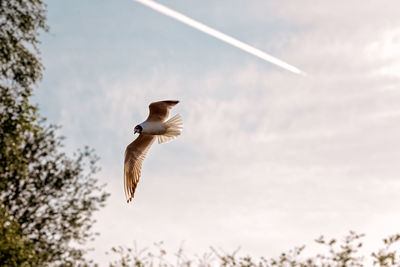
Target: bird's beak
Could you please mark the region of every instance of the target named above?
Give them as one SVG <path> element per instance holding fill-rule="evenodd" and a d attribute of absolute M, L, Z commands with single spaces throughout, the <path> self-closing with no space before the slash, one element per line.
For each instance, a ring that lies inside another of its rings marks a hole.
<path fill-rule="evenodd" d="M 139 131 L 136 129 L 134 129 L 134 134 L 138 133 Z"/>

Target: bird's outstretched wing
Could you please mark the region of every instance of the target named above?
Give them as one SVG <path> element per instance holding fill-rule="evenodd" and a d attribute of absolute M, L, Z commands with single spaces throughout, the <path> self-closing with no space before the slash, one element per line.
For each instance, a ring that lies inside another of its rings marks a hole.
<path fill-rule="evenodd" d="M 128 145 L 125 152 L 124 171 L 124 183 L 125 193 L 128 203 L 133 199 L 136 187 L 139 181 L 141 174 L 142 163 L 145 157 L 147 152 L 156 138 L 155 136 L 149 135 L 140 134 L 132 143 Z"/>
<path fill-rule="evenodd" d="M 163 122 L 168 118 L 170 109 L 174 106 L 180 102 L 176 100 L 166 100 L 164 101 L 160 101 L 152 103 L 149 106 L 150 113 L 147 119 L 147 121 L 152 121 Z"/>

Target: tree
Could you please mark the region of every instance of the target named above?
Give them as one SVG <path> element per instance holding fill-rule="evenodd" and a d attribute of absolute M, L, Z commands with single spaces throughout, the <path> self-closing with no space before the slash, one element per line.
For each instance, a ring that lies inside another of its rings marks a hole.
<path fill-rule="evenodd" d="M 365 236 L 351 231 L 341 242 L 335 239 L 326 240 L 323 236 L 314 241 L 328 249 L 324 252 L 309 256 L 302 256 L 305 246 L 296 248 L 287 252 L 283 252 L 279 257 L 269 259 L 262 257 L 259 259 L 255 259 L 249 256 L 237 256 L 239 250 L 229 253 L 211 248 L 209 252 L 204 253 L 202 257 L 189 258 L 185 256 L 182 249 L 168 258 L 167 253 L 163 248 L 161 243 L 155 243 L 156 252 L 146 249 L 138 249 L 135 245 L 134 249 L 121 247 L 116 248 L 112 248 L 112 252 L 118 255 L 119 259 L 111 263 L 110 267 L 148 266 L 179 267 L 199 266 L 206 267 L 214 266 L 237 267 L 344 267 L 367 266 L 373 265 L 383 267 L 396 267 L 400 266 L 400 256 L 393 247 L 400 241 L 400 235 L 393 235 L 383 240 L 385 247 L 377 252 L 372 253 L 369 257 L 364 257 L 360 255 L 360 249 L 363 244 L 361 240 Z M 171 259 L 175 259 L 173 264 Z"/>
<path fill-rule="evenodd" d="M 3 225 L 0 229 L 0 237 L 1 235 L 0 244 L 0 263 L 4 266 L 31 266 L 37 264 L 37 258 L 32 241 L 20 235 L 20 227 L 17 222 L 10 219 L 6 214 L 4 209 L 0 209 L 0 225 Z"/>
<path fill-rule="evenodd" d="M 96 164 L 97 156 L 87 148 L 79 151 L 71 158 L 61 151 L 63 138 L 56 135 L 56 126 L 46 124 L 45 119 L 39 115 L 37 108 L 29 102 L 33 89 L 41 79 L 43 68 L 38 55 L 39 32 L 48 30 L 46 23 L 46 7 L 42 0 L 1 0 L 0 5 L 0 205 L 3 216 L 0 221 L 0 238 L 5 241 L 0 244 L 1 256 L 0 265 L 17 266 L 21 263 L 38 266 L 55 265 L 71 266 L 84 261 L 83 255 L 86 250 L 78 246 L 94 236 L 91 227 L 93 223 L 92 213 L 104 205 L 108 195 L 94 176 L 98 169 Z"/>

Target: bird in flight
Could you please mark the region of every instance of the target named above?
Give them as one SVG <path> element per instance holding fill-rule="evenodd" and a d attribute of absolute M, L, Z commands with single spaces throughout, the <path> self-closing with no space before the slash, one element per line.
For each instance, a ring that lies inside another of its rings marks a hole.
<path fill-rule="evenodd" d="M 128 145 L 125 151 L 124 170 L 124 188 L 128 204 L 133 199 L 135 191 L 141 175 L 141 170 L 143 161 L 148 151 L 157 137 L 159 144 L 171 141 L 181 134 L 183 127 L 182 117 L 178 114 L 168 120 L 170 109 L 180 102 L 176 100 L 165 100 L 152 103 L 149 106 L 149 115 L 145 121 L 135 126 L 134 130 L 134 134 L 138 133 L 139 135 L 133 142 Z"/>

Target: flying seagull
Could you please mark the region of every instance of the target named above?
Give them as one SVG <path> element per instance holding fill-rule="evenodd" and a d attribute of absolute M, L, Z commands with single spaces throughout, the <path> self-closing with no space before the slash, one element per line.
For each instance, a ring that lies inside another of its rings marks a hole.
<path fill-rule="evenodd" d="M 133 142 L 128 145 L 125 151 L 124 172 L 124 188 L 128 204 L 133 199 L 135 191 L 141 175 L 141 170 L 143 161 L 149 149 L 157 137 L 159 144 L 171 141 L 181 134 L 183 127 L 182 117 L 178 114 L 168 120 L 170 109 L 180 102 L 176 100 L 165 100 L 152 103 L 149 106 L 150 113 L 145 121 L 135 126 L 134 130 L 134 134 L 138 133 L 139 135 Z"/>

